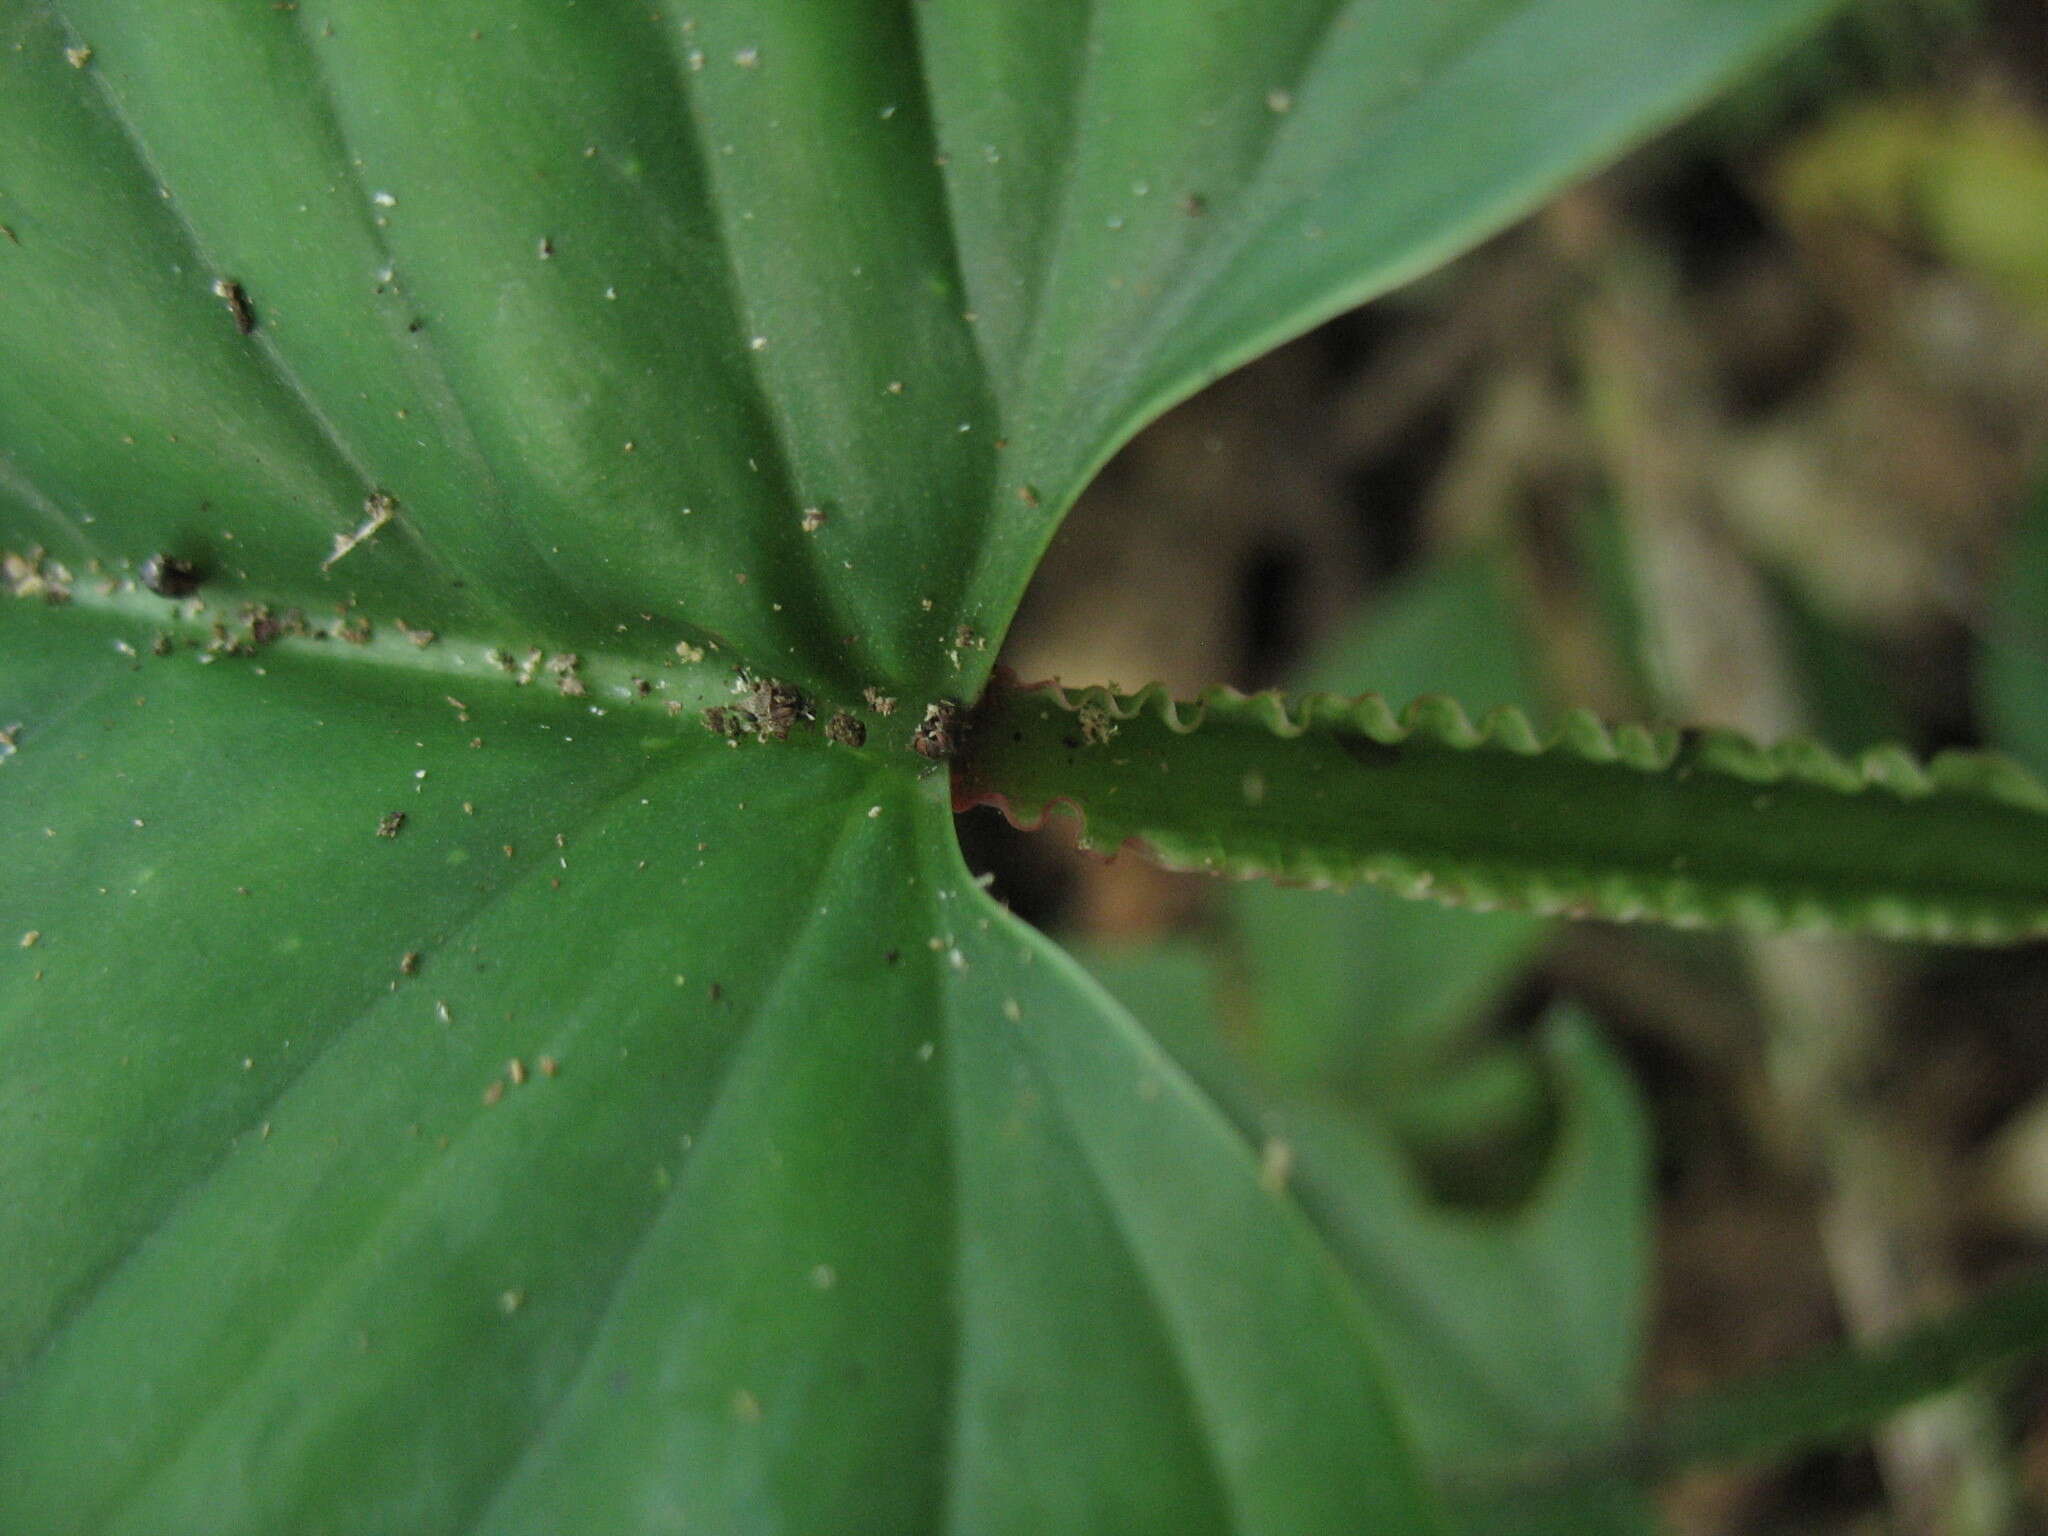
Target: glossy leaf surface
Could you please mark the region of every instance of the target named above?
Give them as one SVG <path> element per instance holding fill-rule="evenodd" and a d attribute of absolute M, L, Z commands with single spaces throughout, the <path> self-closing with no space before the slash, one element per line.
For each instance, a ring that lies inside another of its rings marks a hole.
<path fill-rule="evenodd" d="M 19 815 L 5 831 L 4 931 L 35 935 L 6 965 L 4 1291 L 0 1525 L 12 1530 L 555 1529 L 568 1525 L 1020 1530 L 1163 1518 L 1197 1529 L 1337 1529 L 1428 1520 L 1378 1393 L 1361 1312 L 1298 1218 L 1259 1187 L 1242 1144 L 1173 1067 L 1057 953 L 988 902 L 960 867 L 940 789 L 814 740 L 705 749 L 702 727 L 625 707 L 599 720 L 484 678 L 463 712 L 356 673 L 340 688 L 282 643 L 263 662 L 126 661 L 112 641 L 147 634 L 74 614 L 53 646 L 41 610 L 0 605 L 9 645 L 38 633 L 38 666 L 11 669 L 0 712 L 31 718 L 5 768 Z"/>
<path fill-rule="evenodd" d="M 1240 5 L 1186 14 L 1132 4 L 842 3 L 295 5 L 79 1 L 0 13 L 0 547 L 0 925 L 15 933 L 0 986 L 0 1528 L 40 1531 L 517 1530 L 1410 1531 L 1435 1523 L 1381 1391 L 1367 1315 L 1305 1223 L 1258 1185 L 1251 1149 L 1117 1007 L 971 887 L 952 844 L 942 780 L 903 748 L 928 701 L 973 693 L 1055 518 L 1116 440 L 1214 371 L 1449 254 L 1814 16 L 1812 0 Z"/>

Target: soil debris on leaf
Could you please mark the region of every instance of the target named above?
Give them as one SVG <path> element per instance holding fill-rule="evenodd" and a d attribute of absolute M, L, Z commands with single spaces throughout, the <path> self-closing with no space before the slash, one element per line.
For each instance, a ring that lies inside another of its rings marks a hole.
<path fill-rule="evenodd" d="M 928 704 L 924 717 L 915 729 L 910 744 L 912 750 L 931 761 L 940 762 L 952 758 L 958 752 L 964 720 L 962 708 L 955 700 L 941 699 Z"/>
<path fill-rule="evenodd" d="M 157 552 L 146 558 L 140 568 L 139 579 L 147 590 L 158 596 L 170 599 L 184 598 L 197 591 L 202 583 L 202 575 L 196 563 L 167 552 Z"/>
<path fill-rule="evenodd" d="M 1075 713 L 1082 743 L 1086 745 L 1098 745 L 1105 744 L 1116 736 L 1120 727 L 1109 711 L 1099 704 L 1084 704 Z"/>
<path fill-rule="evenodd" d="M 18 598 L 41 598 L 52 604 L 61 604 L 69 600 L 72 579 L 70 571 L 58 562 L 46 559 L 43 550 L 36 548 L 23 555 L 10 551 L 0 553 L 0 577 L 9 595 Z"/>
<path fill-rule="evenodd" d="M 256 320 L 245 290 L 237 280 L 223 277 L 212 284 L 212 292 L 224 302 L 239 334 L 248 336 L 256 329 Z"/>
<path fill-rule="evenodd" d="M 810 704 L 802 693 L 791 685 L 772 679 L 755 679 L 742 676 L 741 682 L 748 686 L 739 709 L 748 719 L 752 730 L 761 740 L 786 740 L 794 725 L 814 719 Z"/>

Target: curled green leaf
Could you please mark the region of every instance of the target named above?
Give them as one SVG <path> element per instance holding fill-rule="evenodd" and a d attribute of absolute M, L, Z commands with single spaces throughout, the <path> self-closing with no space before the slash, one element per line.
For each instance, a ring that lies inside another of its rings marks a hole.
<path fill-rule="evenodd" d="M 2015 764 L 1986 754 L 1943 753 L 1924 765 L 1894 746 L 1845 758 L 1806 740 L 1762 746 L 1730 731 L 1610 725 L 1571 711 L 1543 732 L 1518 710 L 1497 710 L 1475 725 L 1453 700 L 1426 696 L 1398 712 L 1377 694 L 1354 700 L 1212 689 L 1184 704 L 1154 686 L 1131 696 L 1100 687 L 1070 692 L 1055 685 L 995 688 L 978 713 L 956 779 L 955 804 L 997 803 L 1018 825 L 1035 826 L 1054 808 L 1082 818 L 1084 846 L 1110 852 L 1130 843 L 1169 867 L 1326 885 L 1372 882 L 1453 905 L 1674 924 L 1847 929 L 1906 939 L 1994 944 L 2048 932 L 2048 791 Z"/>

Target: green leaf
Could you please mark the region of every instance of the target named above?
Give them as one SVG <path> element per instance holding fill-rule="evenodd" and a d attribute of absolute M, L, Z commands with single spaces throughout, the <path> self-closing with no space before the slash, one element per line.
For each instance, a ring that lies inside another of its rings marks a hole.
<path fill-rule="evenodd" d="M 2041 1355 L 2048 1347 L 2048 1280 L 2032 1275 L 1996 1287 L 1949 1314 L 1868 1345 L 1838 1347 L 1745 1380 L 1705 1392 L 1667 1412 L 1639 1443 L 1638 1462 L 1662 1474 L 1690 1465 L 1778 1459 L 1853 1440 L 1911 1405 L 1987 1373 Z"/>
<path fill-rule="evenodd" d="M 1669 1476 L 1688 1467 L 1774 1461 L 1856 1441 L 1906 1408 L 1967 1382 L 2039 1356 L 2048 1348 L 2048 1280 L 2033 1274 L 1994 1287 L 1952 1312 L 1871 1344 L 1837 1346 L 1682 1400 L 1642 1428 L 1607 1443 L 1587 1445 L 1561 1456 L 1535 1456 L 1511 1472 L 1487 1474 L 1477 1465 L 1470 1469 L 1476 1486 L 1490 1483 L 1501 1499 L 1536 1497 L 1593 1478 L 1616 1475 L 1644 1479 Z"/>
<path fill-rule="evenodd" d="M 1365 1314 L 1304 1222 L 1259 1186 L 1250 1149 L 1115 1005 L 970 886 L 953 847 L 942 781 L 904 748 L 928 703 L 973 695 L 1057 516 L 1122 436 L 1218 370 L 1476 239 L 1817 15 L 1817 0 L 1239 5 L 1185 14 L 1128 4 L 449 1 L 400 9 L 31 0 L 0 23 L 0 552 L 0 921 L 17 933 L 0 986 L 0 1527 L 27 1532 L 525 1529 L 1411 1531 L 1435 1522 L 1383 1395 Z"/>
<path fill-rule="evenodd" d="M 1649 1233 L 1648 1140 L 1640 1109 L 1626 1076 L 1576 1010 L 1562 1010 L 1548 1020 L 1543 1045 L 1561 1094 L 1559 1140 L 1535 1194 L 1510 1214 L 1482 1215 L 1426 1207 L 1393 1146 L 1358 1122 L 1306 1108 L 1267 1119 L 1269 1132 L 1284 1139 L 1298 1159 L 1300 1199 L 1372 1303 L 1388 1361 L 1425 1453 L 1466 1531 L 1487 1533 L 1648 1529 L 1644 1513 L 1619 1479 L 1590 1477 L 1543 1500 L 1493 1500 L 1463 1481 L 1462 1468 L 1485 1447 L 1502 1454 L 1573 1441 L 1592 1424 L 1622 1425 L 1630 1418 L 1643 1341 Z"/>
<path fill-rule="evenodd" d="M 1000 635 L 1054 525 L 1093 467 L 1145 419 L 1228 366 L 1449 256 L 1823 12 L 1822 0 L 1478 0 L 1392 7 L 1295 0 L 1168 17 L 1132 3 L 737 4 L 653 7 L 457 3 L 377 16 L 322 0 L 251 14 L 194 0 L 17 7 L 8 21 L 0 136 L 21 147 L 0 181 L 10 231 L 0 352 L 37 361 L 0 379 L 4 456 L 20 526 L 64 560 L 136 561 L 166 540 L 270 604 L 349 594 L 445 632 L 515 627 L 542 645 L 596 646 L 639 611 L 823 691 L 879 681 L 916 694 L 973 693 L 989 663 L 957 634 Z M 321 565 L 378 488 L 399 499 L 397 526 L 326 571 Z M 245 338 L 212 288 L 239 282 L 257 325 Z"/>
<path fill-rule="evenodd" d="M 1418 1077 L 1433 1070 L 1540 942 L 1544 924 L 1517 913 L 1453 913 L 1367 887 L 1340 893 L 1294 889 L 1261 880 L 1233 891 L 1232 907 L 1252 974 L 1259 1062 L 1283 1078 L 1306 1081 L 1341 1074 L 1378 1100 L 1389 1102 L 1413 1091 Z M 1481 706 L 1535 706 L 1535 691 L 1523 670 L 1524 647 L 1497 557 L 1478 556 L 1431 569 L 1371 603 L 1362 619 L 1307 672 L 1305 687 L 1334 693 L 1408 696 L 1438 688 Z"/>
<path fill-rule="evenodd" d="M 10 802 L 50 817 L 10 819 L 0 931 L 37 935 L 1 972 L 10 1065 L 1 1110 L 3 1296 L 0 1526 L 10 1530 L 551 1529 L 649 1526 L 1036 1529 L 1174 1521 L 1188 1529 L 1349 1531 L 1430 1523 L 1375 1384 L 1364 1318 L 1296 1216 L 1261 1190 L 1242 1144 L 1174 1067 L 1061 956 L 982 897 L 959 863 L 940 789 L 812 740 L 729 749 L 626 708 L 597 719 L 480 678 L 464 712 L 408 704 L 410 677 L 323 688 L 280 646 L 256 667 L 129 664 L 110 644 L 125 633 L 0 607 L 10 655 L 33 634 L 37 664 L 9 667 L 0 713 L 32 717 L 5 767 Z"/>
<path fill-rule="evenodd" d="M 2015 765 L 1997 758 L 1945 752 L 1923 768 L 1898 749 L 1878 749 L 1851 762 L 1804 741 L 1762 748 L 1731 732 L 1607 726 L 1579 711 L 1541 737 L 1517 711 L 1499 711 L 1475 728 L 1452 700 L 1424 697 L 1398 717 L 1377 694 L 1355 701 L 1209 690 L 1195 703 L 1178 706 L 1156 687 L 1135 695 L 1047 686 L 993 690 L 974 726 L 973 757 L 955 780 L 958 803 L 998 802 L 1019 825 L 1035 825 L 1053 808 L 1078 812 L 1085 846 L 1111 851 L 1132 842 L 1169 867 L 1337 884 L 1371 880 L 1450 904 L 1695 925 L 1715 922 L 1860 928 L 1888 936 L 1994 943 L 2048 931 L 2048 792 Z"/>
<path fill-rule="evenodd" d="M 2006 552 L 2004 568 L 1986 630 L 1977 683 L 1989 738 L 2037 773 L 2048 773 L 2048 474 L 2044 474 L 2018 521 Z"/>
<path fill-rule="evenodd" d="M 1272 1093 L 1223 1049 L 1201 958 L 1171 950 L 1090 952 L 1087 964 L 1266 1149 L 1266 1164 L 1325 1235 L 1368 1303 L 1395 1386 L 1431 1467 L 1468 1535 L 1649 1530 L 1648 1515 L 1629 1479 L 1606 1466 L 1586 1465 L 1573 1478 L 1517 1482 L 1509 1495 L 1486 1467 L 1537 1459 L 1623 1432 L 1631 1422 L 1645 1326 L 1650 1222 L 1648 1133 L 1633 1088 L 1579 1009 L 1558 1008 L 1545 1023 L 1540 1044 L 1559 1088 L 1559 1131 L 1540 1182 L 1512 1212 L 1480 1214 L 1444 1208 L 1431 1202 L 1393 1138 L 1368 1118 L 1317 1098 Z"/>

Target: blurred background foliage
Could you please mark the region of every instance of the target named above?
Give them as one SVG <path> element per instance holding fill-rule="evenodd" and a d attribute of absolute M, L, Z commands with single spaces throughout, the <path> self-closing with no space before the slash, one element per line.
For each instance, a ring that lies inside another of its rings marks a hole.
<path fill-rule="evenodd" d="M 1027 679 L 1452 694 L 1476 714 L 1504 703 L 1818 736 L 1836 747 L 1994 745 L 2048 772 L 2048 24 L 2039 0 L 1870 0 L 1763 79 L 1445 270 L 1226 378 L 1129 445 L 1064 527 L 1009 641 L 1005 662 Z M 1779 1466 L 1698 1469 L 1639 1499 L 1625 1488 L 1580 1488 L 1561 1505 L 1486 1499 L 1477 1467 L 1564 1436 L 1597 1437 L 1692 1391 L 1841 1340 L 1880 1336 L 2048 1257 L 2048 946 L 1978 953 L 1812 939 L 1749 940 L 1440 911 L 1381 895 L 1231 885 L 1074 853 L 1070 828 L 1027 837 L 985 810 L 962 818 L 963 841 L 1006 901 L 1074 946 L 1266 1147 L 1265 1171 L 1307 1204 L 1389 1323 L 1387 1353 L 1418 1405 L 1418 1430 L 1477 1529 L 2000 1533 L 2048 1529 L 2048 1374 L 2034 1368 L 1924 1407 L 1875 1438 Z"/>

